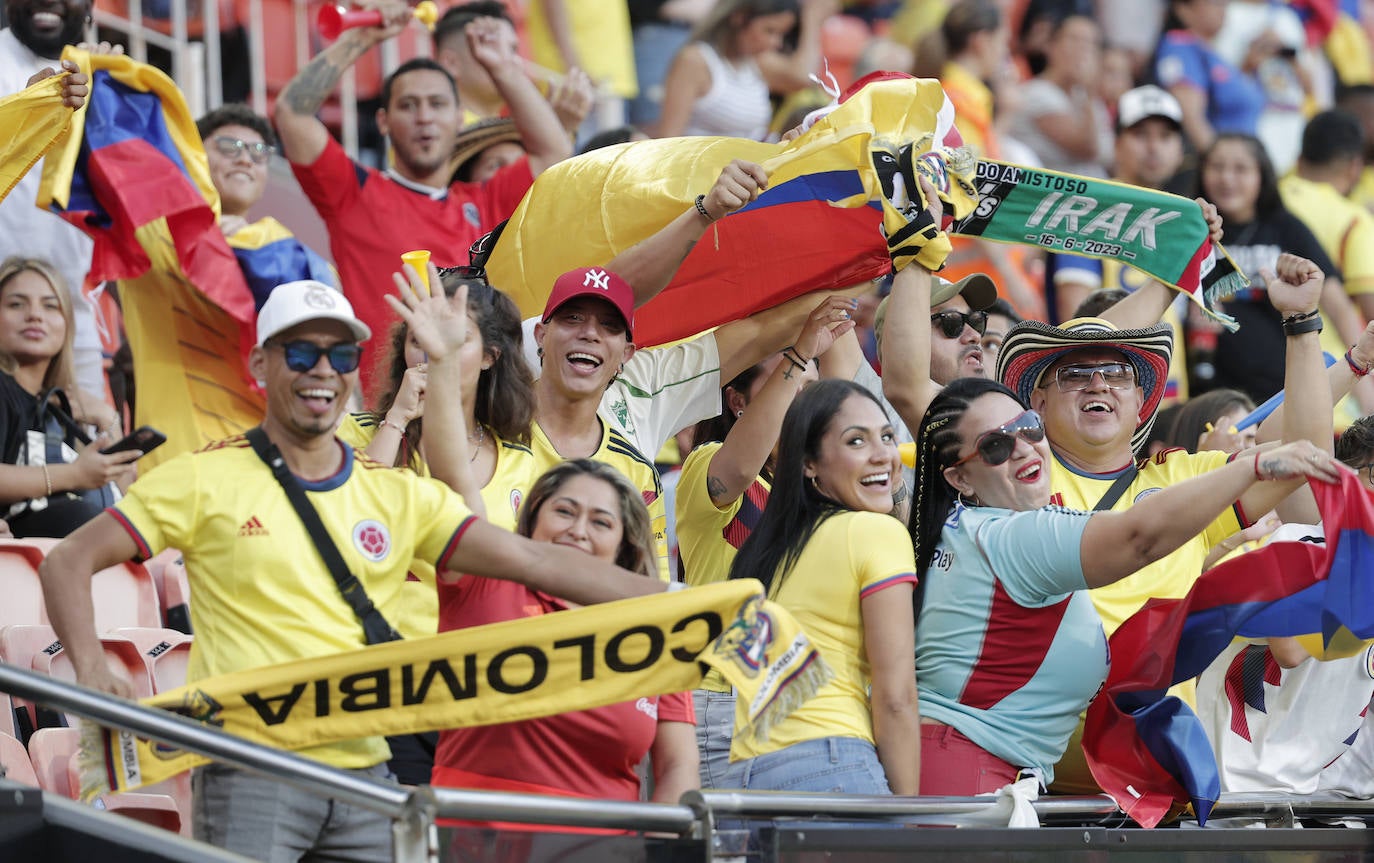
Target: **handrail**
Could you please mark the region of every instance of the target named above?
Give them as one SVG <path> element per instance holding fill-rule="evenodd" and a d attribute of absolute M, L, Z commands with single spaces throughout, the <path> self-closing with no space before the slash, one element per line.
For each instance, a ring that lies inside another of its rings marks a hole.
<path fill-rule="evenodd" d="M 743 817 L 785 817 L 888 818 L 917 815 L 963 814 L 977 811 L 998 804 L 998 798 L 990 796 L 901 797 L 790 792 L 706 790 L 687 792 L 682 801 L 699 813 L 708 810 L 717 816 L 722 814 Z M 1108 796 L 1044 798 L 1031 802 L 1038 814 L 1099 816 L 1116 812 L 1118 808 Z"/>
<path fill-rule="evenodd" d="M 685 805 L 572 798 L 530 793 L 459 789 L 435 787 L 432 791 L 437 805 L 437 817 L 479 821 L 494 820 L 523 823 L 673 833 L 684 836 L 696 832 L 698 821 L 692 809 Z"/>
<path fill-rule="evenodd" d="M 395 819 L 414 817 L 411 788 L 368 779 L 285 751 L 259 745 L 165 710 L 146 707 L 0 661 L 0 690 L 30 701 L 46 704 L 104 725 L 126 729 L 144 737 L 264 775 L 312 793 L 322 794 Z"/>

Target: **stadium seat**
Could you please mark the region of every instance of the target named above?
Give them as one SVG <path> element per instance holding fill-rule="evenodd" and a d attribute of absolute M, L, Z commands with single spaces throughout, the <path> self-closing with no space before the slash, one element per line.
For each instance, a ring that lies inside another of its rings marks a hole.
<path fill-rule="evenodd" d="M 47 621 L 38 573 L 38 569 L 48 546 L 39 541 L 31 540 L 0 540 L 0 583 L 3 587 L 5 601 L 0 603 L 0 626 L 8 624 L 39 624 Z"/>
<path fill-rule="evenodd" d="M 152 577 L 159 601 L 163 626 L 187 634 L 191 632 L 189 609 L 190 588 L 184 560 L 180 551 L 173 549 L 168 549 L 146 562 L 145 566 Z"/>
<path fill-rule="evenodd" d="M 103 570 L 93 575 L 92 586 L 97 631 L 102 632 L 121 626 L 161 626 L 156 590 L 149 573 L 142 565 L 130 561 Z M 0 624 L 45 624 L 49 622 L 43 603 L 38 569 L 44 557 L 60 540 L 32 538 L 0 541 L 0 582 L 4 587 L 6 601 L 0 604 Z"/>
<path fill-rule="evenodd" d="M 7 734 L 18 738 L 22 737 L 16 721 L 14 702 L 8 693 L 0 692 L 0 733 Z"/>
<path fill-rule="evenodd" d="M 189 661 L 192 637 L 172 629 L 130 628 L 118 628 L 109 634 L 113 637 L 125 639 L 135 645 L 148 671 L 154 692 L 159 693 L 185 685 Z"/>
<path fill-rule="evenodd" d="M 27 751 L 22 743 L 12 735 L 0 732 L 0 775 L 11 781 L 26 785 L 37 787 L 39 783 Z"/>
<path fill-rule="evenodd" d="M 50 728 L 37 731 L 29 743 L 29 757 L 36 775 L 38 786 L 47 791 L 73 799 L 79 798 L 80 775 L 77 757 L 80 741 L 80 731 L 70 728 Z M 92 805 L 155 826 L 174 832 L 183 832 L 183 817 L 175 800 L 167 794 L 135 792 L 116 794 L 101 794 L 93 801 Z"/>
<path fill-rule="evenodd" d="M 11 664 L 31 669 L 64 681 L 75 682 L 75 674 L 69 658 L 63 651 L 54 631 L 46 625 L 0 627 L 0 657 Z M 107 634 L 101 636 L 102 646 L 113 673 L 131 684 L 136 697 L 143 698 L 154 694 L 150 669 L 137 644 L 122 636 Z M 68 718 L 59 712 L 15 698 L 17 725 L 21 739 L 29 740 L 36 729 L 74 725 L 74 718 Z"/>

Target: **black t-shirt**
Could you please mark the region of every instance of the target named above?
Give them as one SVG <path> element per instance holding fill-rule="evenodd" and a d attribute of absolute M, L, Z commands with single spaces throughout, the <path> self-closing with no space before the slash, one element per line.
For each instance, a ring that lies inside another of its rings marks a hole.
<path fill-rule="evenodd" d="M 0 461 L 6 464 L 15 464 L 24 441 L 26 432 L 35 425 L 37 406 L 37 397 L 28 393 L 11 375 L 0 372 Z"/>
<path fill-rule="evenodd" d="M 1337 270 L 1309 229 L 1295 216 L 1284 209 L 1269 217 L 1242 225 L 1226 224 L 1222 244 L 1253 284 L 1222 303 L 1222 310 L 1236 318 L 1241 328 L 1235 333 L 1222 332 L 1219 336 L 1215 360 L 1215 388 L 1228 387 L 1243 391 L 1259 405 L 1284 387 L 1286 341 L 1279 314 L 1270 303 L 1260 273 L 1264 269 L 1274 271 L 1279 254 L 1286 252 L 1310 259 L 1328 275 L 1338 275 Z"/>

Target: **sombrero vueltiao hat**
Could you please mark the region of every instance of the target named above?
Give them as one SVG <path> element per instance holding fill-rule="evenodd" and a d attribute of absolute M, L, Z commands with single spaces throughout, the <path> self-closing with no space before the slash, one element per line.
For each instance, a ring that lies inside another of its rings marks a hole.
<path fill-rule="evenodd" d="M 465 127 L 459 131 L 452 156 L 449 161 L 450 175 L 455 174 L 470 160 L 492 145 L 507 142 L 521 142 L 521 137 L 512 120 L 505 118 L 491 118 L 478 121 Z"/>
<path fill-rule="evenodd" d="M 1009 331 L 999 352 L 996 371 L 998 379 L 1027 403 L 1047 370 L 1058 360 L 1069 353 L 1087 348 L 1101 347 L 1121 351 L 1134 366 L 1137 382 L 1145 394 L 1131 443 L 1133 451 L 1139 452 L 1149 435 L 1157 410 L 1165 392 L 1173 345 L 1172 327 L 1164 322 L 1144 329 L 1117 329 L 1109 321 L 1099 318 L 1077 318 L 1057 327 L 1038 321 L 1027 321 L 1016 325 Z"/>

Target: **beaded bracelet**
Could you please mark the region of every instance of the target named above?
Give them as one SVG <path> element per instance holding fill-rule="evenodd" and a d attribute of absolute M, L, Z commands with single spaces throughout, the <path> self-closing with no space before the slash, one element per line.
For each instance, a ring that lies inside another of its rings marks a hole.
<path fill-rule="evenodd" d="M 781 351 L 783 357 L 789 361 L 794 367 L 800 371 L 805 371 L 808 367 L 809 361 L 805 362 L 802 361 L 799 353 L 796 349 L 794 345 L 789 345 Z"/>
<path fill-rule="evenodd" d="M 53 488 L 47 463 L 43 463 L 41 466 L 45 481 L 46 490 L 45 497 L 50 497 L 53 492 Z"/>
<path fill-rule="evenodd" d="M 1361 368 L 1353 359 L 1353 347 L 1345 353 L 1345 359 L 1353 374 L 1357 377 L 1364 377 L 1370 373 L 1370 367 L 1365 367 Z"/>
<path fill-rule="evenodd" d="M 403 436 L 406 434 L 406 428 L 394 422 L 389 420 L 389 418 L 385 418 L 378 423 L 378 428 L 390 426 Z"/>

